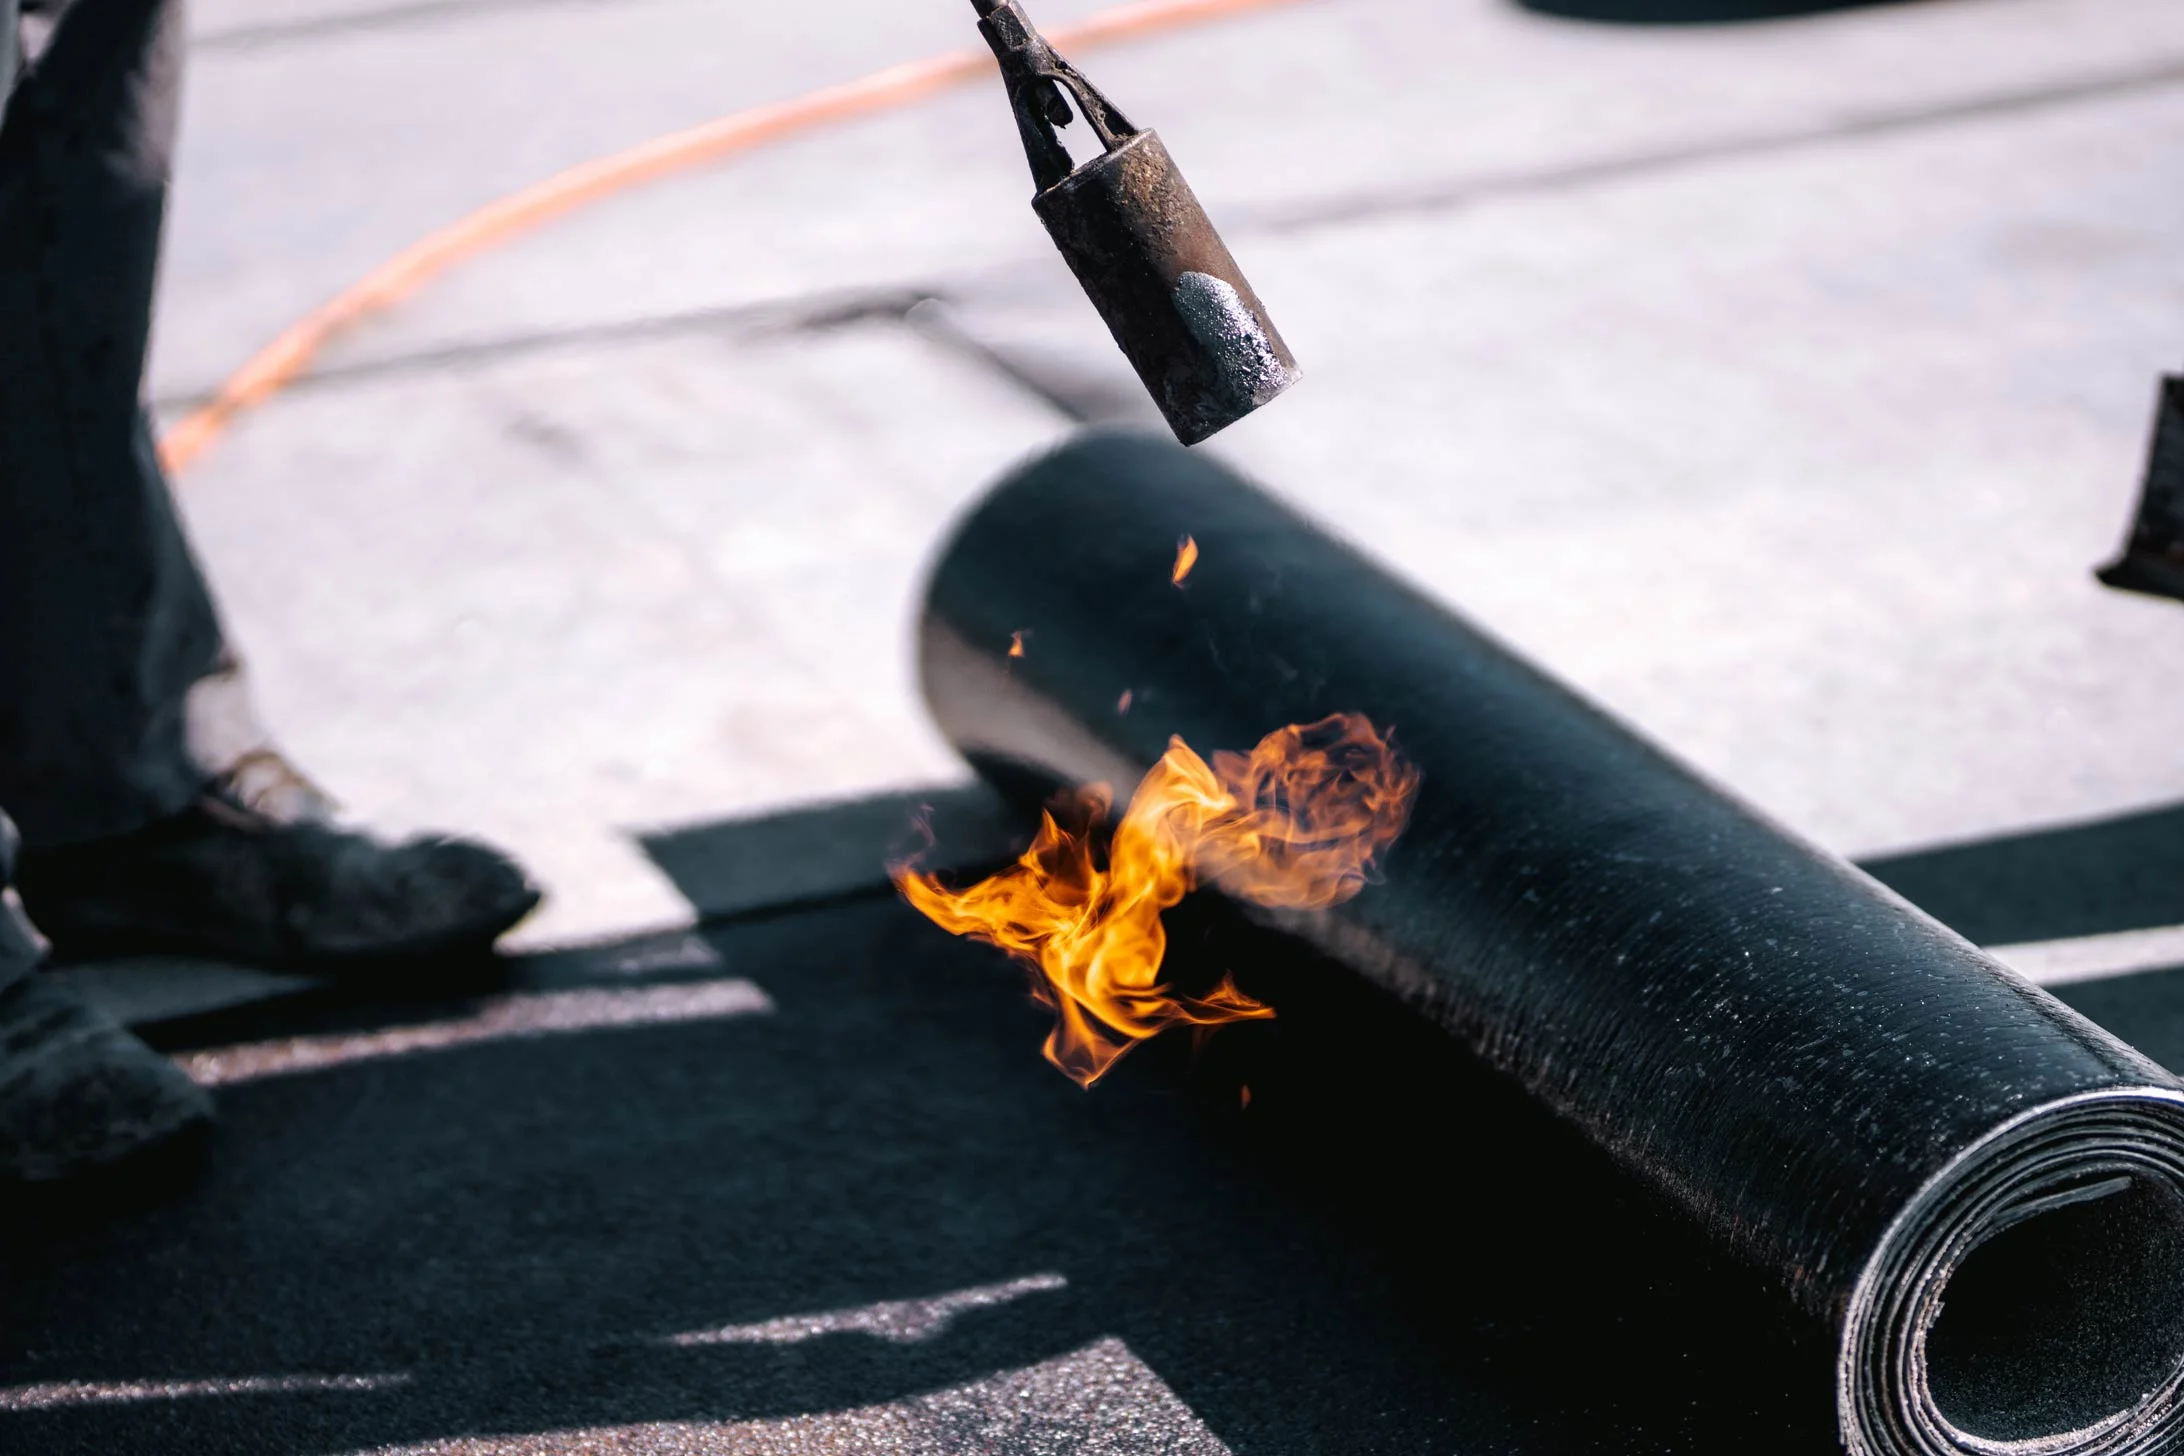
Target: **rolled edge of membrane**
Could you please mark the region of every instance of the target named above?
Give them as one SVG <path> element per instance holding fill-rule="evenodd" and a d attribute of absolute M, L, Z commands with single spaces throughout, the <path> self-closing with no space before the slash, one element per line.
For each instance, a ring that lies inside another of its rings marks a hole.
<path fill-rule="evenodd" d="M 1850 1456 L 2155 1456 L 2184 1442 L 2184 1325 L 2169 1326 L 2164 1374 L 2156 1374 L 2135 1399 L 2057 1431 L 1983 1434 L 1962 1428 L 1940 1408 L 1930 1379 L 1929 1338 L 1941 1316 L 1946 1288 L 1976 1250 L 2007 1230 L 2108 1195 L 2096 1190 L 2128 1180 L 2162 1199 L 2170 1236 L 2184 1240 L 2184 1091 L 2149 1085 L 2090 1090 L 2036 1106 L 2002 1124 L 1959 1153 L 1927 1182 L 1891 1223 L 1862 1270 L 1844 1313 L 1838 1350 L 1837 1393 L 1841 1437 Z M 2144 1290 L 2111 1288 L 2103 1297 L 2144 1297 Z M 2080 1350 L 2079 1357 L 2098 1362 L 2103 1352 Z"/>

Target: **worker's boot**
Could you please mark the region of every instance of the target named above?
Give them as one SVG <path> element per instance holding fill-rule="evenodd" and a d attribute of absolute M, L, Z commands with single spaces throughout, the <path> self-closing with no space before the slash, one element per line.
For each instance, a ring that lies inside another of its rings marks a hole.
<path fill-rule="evenodd" d="M 7 1187 L 117 1177 L 139 1168 L 149 1171 L 194 1150 L 213 1121 L 212 1099 L 169 1059 L 160 1055 L 104 1014 L 65 989 L 56 976 L 40 971 L 27 974 L 0 992 L 0 1202 Z"/>
<path fill-rule="evenodd" d="M 175 1066 L 37 968 L 45 952 L 6 886 L 15 843 L 14 827 L 0 815 L 0 1206 L 8 1202 L 6 1189 L 118 1173 L 188 1143 L 210 1125 L 211 1099 Z"/>
<path fill-rule="evenodd" d="M 22 901 L 63 962 L 133 955 L 175 955 L 325 975 L 380 973 L 487 953 L 495 939 L 529 913 L 541 897 L 520 868 L 495 850 L 464 840 L 429 837 L 391 844 L 289 808 L 268 807 L 277 796 L 254 794 L 255 808 L 229 779 L 213 784 L 185 811 L 130 833 L 66 846 L 24 849 L 17 874 Z"/>

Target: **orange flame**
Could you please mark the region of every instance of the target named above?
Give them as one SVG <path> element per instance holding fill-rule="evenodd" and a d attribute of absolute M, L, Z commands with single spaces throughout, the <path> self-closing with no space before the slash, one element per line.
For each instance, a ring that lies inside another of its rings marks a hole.
<path fill-rule="evenodd" d="M 1171 574 L 1171 582 L 1181 588 L 1198 560 L 1199 549 L 1193 537 L 1187 534 L 1179 540 L 1176 557 Z"/>
<path fill-rule="evenodd" d="M 1012 659 L 1020 659 L 1024 657 L 1025 652 L 1023 640 L 1025 635 L 1024 631 L 1019 630 L 1011 633 L 1010 645 L 1007 651 L 1007 656 Z"/>
<path fill-rule="evenodd" d="M 1159 980 L 1167 940 L 1160 915 L 1200 883 L 1212 883 L 1249 902 L 1271 908 L 1310 908 L 1342 903 L 1364 888 L 1379 857 L 1404 828 L 1421 775 L 1362 714 L 1336 714 L 1311 724 L 1287 726 L 1267 735 L 1249 755 L 1217 751 L 1210 766 L 1177 737 L 1145 776 L 1100 856 L 1097 829 L 1112 805 L 1107 785 L 1089 786 L 1046 815 L 1031 846 L 1012 867 L 959 891 L 908 865 L 894 867 L 895 882 L 910 902 L 946 930 L 995 944 L 1036 969 L 1035 994 L 1057 1014 L 1044 1055 L 1081 1085 L 1089 1086 L 1134 1044 L 1174 1025 L 1204 1026 L 1272 1016 L 1273 1010 L 1242 992 L 1227 975 L 1206 995 L 1184 995 Z"/>

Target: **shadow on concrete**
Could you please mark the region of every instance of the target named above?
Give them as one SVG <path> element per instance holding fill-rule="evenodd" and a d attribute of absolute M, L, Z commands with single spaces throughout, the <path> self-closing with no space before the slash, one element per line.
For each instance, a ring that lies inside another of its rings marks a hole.
<path fill-rule="evenodd" d="M 2002 945 L 2184 924 L 2184 806 L 2170 806 L 2077 825 L 2038 830 L 1866 860 L 1863 869 L 1977 944 Z"/>
<path fill-rule="evenodd" d="M 2083 1014 L 2127 1040 L 2156 1061 L 2174 1071 L 2184 1072 L 2184 968 L 2171 968 L 2055 987 L 2051 993 Z"/>
<path fill-rule="evenodd" d="M 704 920 L 716 919 L 870 892 L 888 883 L 887 867 L 913 857 L 924 868 L 947 872 L 975 871 L 1004 863 L 1028 843 L 1029 829 L 990 788 L 974 783 L 918 789 L 817 805 L 778 814 L 661 831 L 641 838 L 642 847 Z"/>

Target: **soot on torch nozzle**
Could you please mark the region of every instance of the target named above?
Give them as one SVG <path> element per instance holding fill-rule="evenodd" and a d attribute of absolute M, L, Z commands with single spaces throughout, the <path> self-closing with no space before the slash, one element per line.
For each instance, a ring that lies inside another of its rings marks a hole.
<path fill-rule="evenodd" d="M 1036 185 L 1033 208 L 1180 441 L 1195 444 L 1272 399 L 1297 379 L 1296 362 L 1155 132 L 1138 129 L 1039 35 L 1015 0 L 973 0 L 981 31 L 997 58 Z M 1103 146 L 1102 154 L 1077 167 L 1054 131 L 1072 120 L 1072 104 Z"/>

